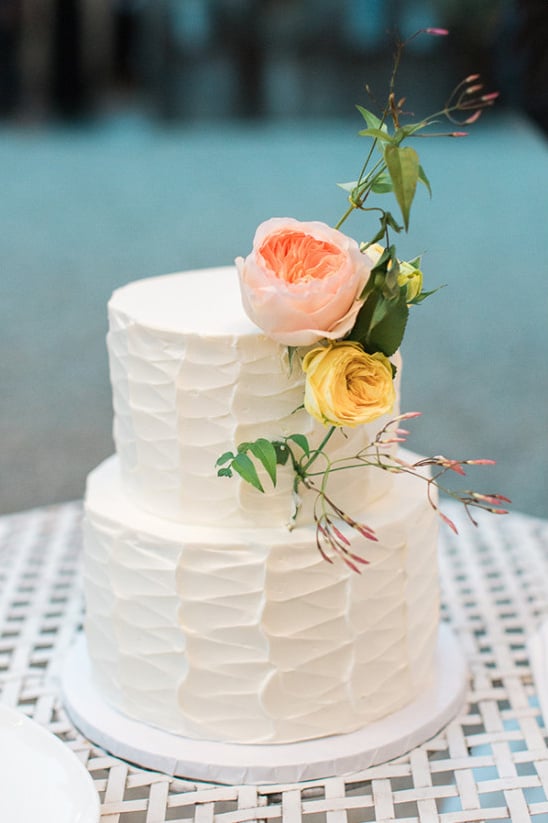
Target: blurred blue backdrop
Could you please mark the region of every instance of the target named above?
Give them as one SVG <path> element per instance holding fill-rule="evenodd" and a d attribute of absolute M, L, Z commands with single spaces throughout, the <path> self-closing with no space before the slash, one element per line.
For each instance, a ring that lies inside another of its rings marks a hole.
<path fill-rule="evenodd" d="M 249 250 L 256 224 L 271 215 L 336 221 L 345 209 L 345 195 L 334 183 L 355 178 L 363 160 L 364 143 L 354 105 L 384 101 L 395 30 L 406 36 L 426 25 L 450 28 L 450 38 L 417 38 L 407 52 L 398 87 L 417 116 L 437 108 L 462 76 L 480 71 L 489 88 L 501 89 L 500 104 L 480 120 L 466 140 L 420 142 L 421 158 L 434 189 L 432 202 L 423 189 L 418 193 L 409 236 L 398 242 L 403 257 L 422 253 L 427 286 L 449 285 L 417 310 L 405 341 L 404 410 L 423 410 L 409 443 L 415 450 L 459 457 L 493 457 L 498 465 L 473 475 L 473 486 L 508 494 L 522 511 L 548 516 L 546 480 L 548 419 L 546 257 L 547 127 L 546 2 L 501 0 L 59 0 L 32 3 L 0 0 L 0 164 L 4 194 L 0 200 L 3 258 L 0 334 L 2 339 L 0 434 L 2 438 L 0 510 L 5 512 L 81 496 L 87 472 L 112 450 L 110 392 L 105 349 L 106 303 L 113 289 L 130 280 L 177 270 L 228 263 Z M 350 220 L 346 230 L 360 240 L 376 229 L 361 216 Z"/>

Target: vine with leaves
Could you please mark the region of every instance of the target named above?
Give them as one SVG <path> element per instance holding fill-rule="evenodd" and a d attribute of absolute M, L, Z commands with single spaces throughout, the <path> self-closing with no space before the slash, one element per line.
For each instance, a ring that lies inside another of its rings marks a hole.
<path fill-rule="evenodd" d="M 402 342 L 411 309 L 438 290 L 423 291 L 421 260 L 400 261 L 392 236 L 409 229 L 411 209 L 419 182 L 431 194 L 431 185 L 415 148 L 406 144 L 412 139 L 438 137 L 461 138 L 468 134 L 462 130 L 432 131 L 442 119 L 460 127 L 475 123 L 484 109 L 491 107 L 499 95 L 496 91 L 485 93 L 478 74 L 469 75 L 454 89 L 442 109 L 416 122 L 406 123 L 405 98 L 397 96 L 396 81 L 405 46 L 418 35 L 446 36 L 446 29 L 428 28 L 419 31 L 406 40 L 397 40 L 385 106 L 378 115 L 358 104 L 357 109 L 367 126 L 358 133 L 371 141 L 357 179 L 338 185 L 348 194 L 348 206 L 334 228 L 338 231 L 354 211 L 379 214 L 379 227 L 369 241 L 360 244 L 360 252 L 375 251 L 377 258 L 359 298 L 361 305 L 352 328 L 343 341 L 357 344 L 366 354 L 382 353 L 387 359 L 397 352 Z M 326 448 L 338 426 L 330 425 L 318 446 L 312 446 L 305 434 L 295 433 L 273 440 L 265 438 L 239 444 L 235 451 L 227 451 L 218 458 L 216 465 L 220 477 L 232 477 L 234 472 L 260 492 L 265 490 L 256 467 L 260 464 L 275 487 L 278 477 L 278 468 L 289 464 L 293 472 L 293 496 L 297 502 L 290 527 L 294 525 L 298 512 L 299 491 L 301 487 L 315 494 L 314 513 L 317 549 L 329 563 L 336 556 L 357 573 L 368 560 L 354 551 L 341 525 L 346 524 L 367 540 L 377 540 L 373 530 L 346 513 L 330 495 L 327 482 L 333 473 L 373 467 L 390 473 L 414 475 L 426 484 L 428 501 L 444 522 L 456 531 L 455 524 L 439 509 L 437 490 L 461 502 L 473 523 L 472 509 L 477 508 L 497 514 L 507 513 L 504 504 L 511 501 L 499 494 L 483 494 L 471 490 L 455 491 L 445 484 L 448 473 L 464 475 L 466 466 L 493 464 L 491 460 L 448 459 L 442 456 L 422 458 L 411 464 L 393 452 L 392 445 L 404 443 L 409 432 L 400 425 L 420 413 L 412 412 L 395 417 L 383 426 L 371 443 L 351 457 L 332 460 Z M 394 195 L 401 215 L 401 225 L 390 210 L 369 203 L 371 196 Z M 299 351 L 291 346 L 289 352 L 290 366 Z"/>

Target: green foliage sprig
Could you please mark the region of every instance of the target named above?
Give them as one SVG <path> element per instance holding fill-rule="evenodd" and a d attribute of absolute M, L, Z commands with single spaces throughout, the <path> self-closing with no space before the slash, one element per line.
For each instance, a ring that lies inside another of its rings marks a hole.
<path fill-rule="evenodd" d="M 397 99 L 395 85 L 400 62 L 407 43 L 422 33 L 441 37 L 449 33 L 444 29 L 431 28 L 418 31 L 405 41 L 397 41 L 387 100 L 380 117 L 359 104 L 357 108 L 367 127 L 358 133 L 372 141 L 357 180 L 337 185 L 348 192 L 349 206 L 335 226 L 338 230 L 354 211 L 378 212 L 380 225 L 378 230 L 368 242 L 361 245 L 362 252 L 383 240 L 385 248 L 361 297 L 364 302 L 349 338 L 360 343 L 369 354 L 380 350 L 389 357 L 400 347 L 407 323 L 410 303 L 405 285 L 399 282 L 400 264 L 391 234 L 409 230 L 410 214 L 418 183 L 423 184 L 431 196 L 431 186 L 415 148 L 403 144 L 411 138 L 424 137 L 464 137 L 468 133 L 461 131 L 433 132 L 428 129 L 443 118 L 460 125 L 471 124 L 479 118 L 483 109 L 493 105 L 498 96 L 497 92 L 484 94 L 477 74 L 469 75 L 453 91 L 442 109 L 416 122 L 403 124 L 405 98 Z M 372 207 L 367 204 L 371 195 L 383 195 L 393 193 L 400 209 L 403 225 L 399 224 L 391 212 L 376 205 Z M 422 292 L 419 303 L 437 290 Z"/>
<path fill-rule="evenodd" d="M 298 495 L 299 485 L 316 494 L 314 506 L 314 521 L 316 525 L 316 545 L 322 556 L 331 564 L 333 555 L 340 557 L 346 565 L 356 572 L 360 571 L 359 566 L 368 563 L 367 559 L 351 551 L 351 542 L 339 526 L 344 523 L 368 540 L 377 541 L 376 535 L 370 527 L 347 514 L 332 498 L 328 491 L 328 482 L 331 475 L 338 472 L 372 467 L 396 474 L 410 475 L 426 483 L 428 501 L 440 518 L 457 534 L 455 523 L 439 507 L 438 496 L 440 492 L 462 504 L 471 522 L 477 525 L 471 510 L 477 508 L 496 514 L 508 513 L 501 504 L 510 502 L 505 496 L 493 493 L 479 493 L 468 489 L 456 490 L 445 484 L 444 479 L 449 472 L 465 477 L 465 467 L 475 465 L 492 465 L 494 461 L 486 459 L 451 459 L 441 455 L 420 459 L 412 463 L 390 452 L 390 445 L 404 443 L 409 432 L 400 426 L 402 422 L 419 416 L 420 412 L 410 412 L 395 417 L 382 427 L 372 442 L 352 456 L 332 460 L 324 448 L 334 431 L 334 426 L 329 429 L 321 444 L 316 448 L 311 447 L 307 437 L 301 434 L 293 434 L 271 441 L 261 438 L 255 441 L 240 444 L 236 454 L 228 451 L 217 460 L 218 475 L 230 477 L 235 472 L 257 489 L 264 492 L 254 460 L 263 467 L 275 488 L 278 478 L 277 467 L 286 465 L 290 460 L 294 473 L 293 492 Z M 291 527 L 295 524 L 298 508 L 296 508 Z M 320 467 L 313 465 L 320 459 Z"/>

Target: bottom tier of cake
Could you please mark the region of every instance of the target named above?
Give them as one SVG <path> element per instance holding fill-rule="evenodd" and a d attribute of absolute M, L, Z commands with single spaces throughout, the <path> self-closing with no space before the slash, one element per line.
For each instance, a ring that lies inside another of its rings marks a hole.
<path fill-rule="evenodd" d="M 122 492 L 116 458 L 109 459 L 89 476 L 86 504 L 85 549 L 86 634 L 95 684 L 107 701 L 128 716 L 186 737 L 245 743 L 284 743 L 349 732 L 363 727 L 407 704 L 429 684 L 432 675 L 438 623 L 437 520 L 425 497 L 424 484 L 412 477 L 396 475 L 392 492 L 365 512 L 362 520 L 376 532 L 378 543 L 349 532 L 355 550 L 371 562 L 358 575 L 339 561 L 328 564 L 316 549 L 315 526 L 286 529 L 222 529 L 181 525 L 157 518 L 136 508 Z"/>

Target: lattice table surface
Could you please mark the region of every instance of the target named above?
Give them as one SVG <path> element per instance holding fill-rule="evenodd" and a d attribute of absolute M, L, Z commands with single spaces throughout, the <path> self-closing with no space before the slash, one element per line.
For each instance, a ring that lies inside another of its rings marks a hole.
<path fill-rule="evenodd" d="M 289 785 L 230 787 L 193 783 L 142 770 L 105 753 L 82 737 L 68 719 L 59 698 L 59 678 L 65 655 L 82 621 L 83 606 L 80 571 L 81 504 L 69 503 L 0 518 L 0 701 L 21 711 L 59 736 L 87 766 L 102 801 L 101 823 L 157 823 L 195 820 L 199 823 L 237 823 L 254 820 L 341 823 L 392 823 L 460 823 L 464 821 L 548 821 L 548 748 L 527 652 L 527 640 L 548 613 L 548 522 L 519 514 L 481 517 L 480 528 L 475 529 L 455 506 L 446 504 L 446 512 L 458 523 L 459 536 L 443 531 L 440 553 L 444 619 L 449 620 L 465 651 L 471 674 L 467 707 L 457 719 L 430 741 L 401 758 L 346 777 Z"/>

